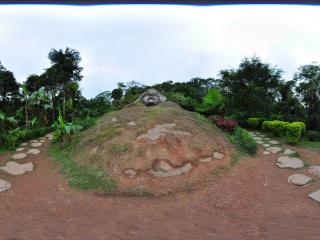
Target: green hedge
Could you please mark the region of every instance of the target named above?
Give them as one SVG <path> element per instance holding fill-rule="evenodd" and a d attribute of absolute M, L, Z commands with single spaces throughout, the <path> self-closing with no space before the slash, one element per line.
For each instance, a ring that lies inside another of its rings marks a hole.
<path fill-rule="evenodd" d="M 262 124 L 265 120 L 265 118 L 250 118 L 246 120 L 248 121 L 247 122 L 250 128 L 255 129 L 260 129 Z"/>
<path fill-rule="evenodd" d="M 299 141 L 301 137 L 306 131 L 306 125 L 302 122 L 292 122 L 292 123 L 280 121 L 279 120 L 275 120 L 273 121 L 264 121 L 262 124 L 262 130 L 265 131 L 273 133 L 276 136 L 286 136 L 288 141 L 295 144 Z"/>
<path fill-rule="evenodd" d="M 286 134 L 287 126 L 291 123 L 287 122 L 279 121 L 280 120 L 275 120 L 273 121 L 264 121 L 262 124 L 262 129 L 263 131 L 272 132 L 275 136 L 279 136 L 284 135 Z"/>

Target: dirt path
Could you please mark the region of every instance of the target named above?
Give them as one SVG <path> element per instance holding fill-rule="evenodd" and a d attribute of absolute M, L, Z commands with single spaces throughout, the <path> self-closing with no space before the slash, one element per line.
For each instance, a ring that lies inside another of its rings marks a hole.
<path fill-rule="evenodd" d="M 320 206 L 306 196 L 311 192 L 320 188 L 320 181 L 314 182 L 304 187 L 298 187 L 287 183 L 287 177 L 294 171 L 275 168 L 275 155 L 263 156 L 261 148 L 256 158 L 243 160 L 231 172 L 220 175 L 211 185 L 192 193 L 182 193 L 166 198 L 134 198 L 100 197 L 90 192 L 78 192 L 70 188 L 55 166 L 51 162 L 47 155 L 47 143 L 41 148 L 41 154 L 34 156 L 30 156 L 18 162 L 34 162 L 35 170 L 24 175 L 13 177 L 0 173 L 0 178 L 11 182 L 13 187 L 10 191 L 1 193 L 0 215 L 0 240 L 30 240 L 61 239 L 76 240 L 151 239 L 155 240 L 198 239 L 226 240 L 235 239 L 292 239 L 320 239 Z M 314 152 L 303 150 L 306 159 L 312 163 L 320 164 L 320 156 Z M 5 162 L 8 155 L 1 155 L 0 160 L 1 165 Z"/>

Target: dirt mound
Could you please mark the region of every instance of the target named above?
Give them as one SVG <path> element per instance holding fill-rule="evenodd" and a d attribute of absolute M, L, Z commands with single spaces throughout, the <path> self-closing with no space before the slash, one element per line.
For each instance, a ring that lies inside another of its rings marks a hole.
<path fill-rule="evenodd" d="M 78 164 L 88 165 L 98 169 L 104 169 L 118 184 L 119 192 L 136 193 L 163 193 L 187 190 L 203 183 L 213 173 L 215 168 L 228 165 L 232 148 L 225 139 L 222 133 L 212 124 L 203 117 L 197 114 L 183 110 L 177 104 L 167 102 L 151 107 L 147 107 L 139 103 L 134 103 L 119 111 L 112 112 L 102 117 L 95 126 L 82 133 L 78 143 L 75 158 Z"/>

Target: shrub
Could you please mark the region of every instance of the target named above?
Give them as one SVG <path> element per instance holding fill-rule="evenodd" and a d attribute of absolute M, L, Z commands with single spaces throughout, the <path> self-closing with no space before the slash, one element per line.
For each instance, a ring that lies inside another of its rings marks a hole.
<path fill-rule="evenodd" d="M 214 123 L 215 123 L 222 117 L 220 117 L 216 115 L 212 115 L 207 118 L 212 121 Z"/>
<path fill-rule="evenodd" d="M 310 130 L 310 132 L 309 130 L 306 134 L 307 139 L 310 141 L 320 141 L 320 132 Z"/>
<path fill-rule="evenodd" d="M 301 127 L 302 133 L 302 135 L 305 135 L 306 131 L 306 127 L 305 123 L 301 122 L 292 122 L 297 124 Z"/>
<path fill-rule="evenodd" d="M 238 126 L 235 129 L 233 136 L 231 138 L 232 143 L 233 143 L 240 148 L 245 151 L 245 152 L 250 154 L 253 155 L 256 153 L 257 149 L 257 144 L 256 142 L 247 131 Z"/>
<path fill-rule="evenodd" d="M 300 123 L 292 122 L 294 123 L 290 123 L 287 127 L 287 138 L 290 143 L 296 144 L 300 139 L 302 134 L 302 130 L 303 128 Z"/>
<path fill-rule="evenodd" d="M 73 124 L 82 126 L 83 127 L 82 130 L 88 129 L 89 128 L 95 125 L 97 120 L 97 119 L 93 117 L 88 116 L 84 118 L 78 118 L 73 121 Z"/>
<path fill-rule="evenodd" d="M 197 103 L 195 100 L 190 97 L 187 97 L 180 93 L 174 92 L 176 93 L 172 93 L 167 96 L 169 100 L 178 104 L 183 108 L 187 110 L 191 111 L 195 110 Z"/>
<path fill-rule="evenodd" d="M 285 134 L 287 130 L 287 126 L 291 123 L 287 122 L 283 122 L 278 120 L 273 120 L 275 121 L 264 121 L 262 124 L 262 129 L 263 131 L 267 131 L 271 132 L 276 136 L 285 135 Z"/>
<path fill-rule="evenodd" d="M 250 128 L 255 129 L 260 129 L 262 125 L 262 124 L 265 120 L 265 118 L 249 118 L 247 121 L 248 124 Z"/>
<path fill-rule="evenodd" d="M 223 130 L 229 132 L 234 132 L 235 129 L 238 125 L 237 121 L 236 121 L 232 119 L 226 119 L 222 118 L 217 120 L 216 125 Z"/>

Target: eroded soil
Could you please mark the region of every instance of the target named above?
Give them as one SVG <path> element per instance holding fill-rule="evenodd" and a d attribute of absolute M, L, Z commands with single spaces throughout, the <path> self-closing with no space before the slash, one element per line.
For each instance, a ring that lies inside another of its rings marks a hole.
<path fill-rule="evenodd" d="M 161 239 L 165 240 L 206 239 L 222 240 L 239 239 L 305 239 L 320 239 L 320 205 L 308 198 L 307 194 L 320 188 L 320 182 L 316 181 L 304 187 L 295 186 L 287 183 L 287 176 L 297 171 L 278 169 L 275 165 L 276 155 L 263 156 L 261 148 L 256 158 L 244 159 L 230 171 L 217 173 L 218 177 L 204 188 L 188 193 L 179 193 L 173 196 L 157 198 L 121 197 L 101 197 L 92 192 L 79 192 L 70 188 L 56 166 L 53 165 L 47 154 L 47 142 L 40 154 L 18 161 L 23 163 L 32 160 L 35 165 L 35 171 L 21 176 L 13 177 L 0 173 L 0 178 L 11 182 L 13 186 L 10 191 L 1 193 L 0 216 L 0 239 L 9 240 L 66 239 L 70 240 L 139 239 Z M 320 158 L 319 154 L 306 150 L 294 149 L 302 153 L 309 164 L 320 163 Z M 1 155 L 0 160 L 2 166 L 8 155 Z"/>

